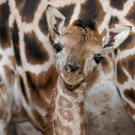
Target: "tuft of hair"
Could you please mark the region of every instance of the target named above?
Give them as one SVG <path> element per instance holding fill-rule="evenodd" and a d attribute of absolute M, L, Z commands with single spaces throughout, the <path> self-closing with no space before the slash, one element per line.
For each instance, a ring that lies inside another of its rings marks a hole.
<path fill-rule="evenodd" d="M 90 18 L 85 18 L 81 19 L 75 20 L 73 24 L 76 26 L 82 27 L 86 32 L 87 32 L 86 28 L 90 28 L 91 30 L 95 30 L 96 28 L 96 23 Z"/>

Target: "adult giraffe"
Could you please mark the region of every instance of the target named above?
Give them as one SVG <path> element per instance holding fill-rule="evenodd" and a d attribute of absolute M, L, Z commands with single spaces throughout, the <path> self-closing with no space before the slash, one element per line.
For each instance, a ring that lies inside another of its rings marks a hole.
<path fill-rule="evenodd" d="M 45 113 L 46 107 L 49 102 L 49 95 L 51 95 L 51 89 L 53 89 L 55 83 L 57 78 L 57 74 L 52 75 L 52 71 L 55 70 L 53 63 L 54 59 L 50 52 L 52 52 L 52 47 L 48 44 L 50 44 L 47 34 L 47 30 L 45 18 L 45 9 L 47 5 L 53 3 L 53 6 L 60 8 L 61 11 L 64 12 L 67 19 L 66 25 L 79 17 L 86 15 L 87 16 L 96 17 L 99 28 L 100 34 L 106 25 L 102 25 L 102 21 L 106 22 L 106 20 L 111 17 L 104 13 L 108 11 L 101 7 L 106 7 L 112 3 L 112 6 L 117 8 L 117 6 L 112 2 L 104 4 L 106 6 L 102 6 L 103 1 L 73 1 L 75 2 L 69 1 L 64 2 L 62 1 L 26 1 L 3 0 L 0 2 L 1 18 L 1 48 L 5 51 L 1 51 L 2 56 L 1 57 L 1 62 L 9 62 L 10 66 L 6 66 L 0 70 L 7 74 L 7 78 L 4 79 L 9 81 L 9 87 L 14 82 L 16 83 L 15 88 L 10 87 L 8 88 L 15 89 L 21 89 L 22 91 L 13 92 L 8 99 L 9 105 L 8 115 L 10 118 L 11 114 L 10 115 L 9 110 L 12 110 L 14 118 L 13 121 L 25 121 L 29 119 L 35 126 L 39 128 L 44 122 L 41 116 Z M 115 123 L 112 130 L 114 132 L 114 128 L 118 128 L 118 133 L 120 128 L 126 129 L 125 127 L 132 129 L 131 123 L 120 127 Z M 128 9 L 133 6 L 133 1 L 122 3 L 128 5 L 129 7 Z M 94 87 L 102 85 L 102 80 L 95 83 Z M 90 125 L 94 130 L 89 131 L 97 134 L 95 130 L 95 124 Z M 94 9 L 90 10 L 86 10 L 91 4 Z M 99 10 L 102 13 L 94 12 L 98 7 Z M 125 120 L 130 122 L 126 115 L 122 111 L 122 115 L 126 116 L 127 120 Z M 13 55 L 15 51 L 16 60 L 14 61 Z M 92 120 L 92 123 L 96 122 L 95 116 Z M 108 58 L 103 61 L 107 63 L 110 59 Z M 109 76 L 111 78 L 109 73 L 112 73 L 112 70 L 110 70 L 107 77 Z M 107 71 L 100 73 L 100 78 L 103 74 Z M 1 85 L 3 90 L 4 88 L 3 83 L 2 81 Z M 14 50 L 13 52 L 12 43 L 14 44 Z M 115 88 L 111 87 L 114 93 Z M 45 43 L 46 48 L 42 47 Z M 113 13 L 116 15 L 117 10 Z M 127 13 L 123 12 L 119 12 L 122 14 Z M 10 99 L 15 96 L 14 100 Z M 112 21 L 116 19 L 112 17 Z M 46 49 L 51 51 L 48 52 L 47 53 Z M 15 68 L 17 72 L 13 72 Z M 105 114 L 103 110 L 101 114 Z M 110 62 L 106 65 L 111 65 Z M 91 103 L 93 103 L 95 98 L 94 98 Z M 93 112 L 94 116 L 97 113 Z M 39 121 L 35 124 L 34 121 Z M 13 78 L 20 78 L 17 80 Z M 88 109 L 87 104 L 86 105 L 86 109 Z M 22 116 L 29 116 L 27 118 Z M 97 130 L 100 134 L 102 132 Z M 117 24 L 117 18 L 115 22 Z M 9 32 L 11 27 L 11 33 Z M 18 77 L 18 71 L 20 75 Z M 94 93 L 90 93 L 89 96 Z M 106 113 L 109 109 L 106 109 Z M 120 9 L 124 8 L 122 6 Z M 80 13 L 80 8 L 82 10 Z M 88 116 L 93 116 L 92 114 Z M 88 103 L 88 100 L 85 102 Z M 100 66 L 98 70 L 100 70 Z M 25 114 L 27 111 L 27 115 Z M 0 113 L 3 114 L 3 112 Z M 93 98 L 88 98 L 89 99 Z"/>

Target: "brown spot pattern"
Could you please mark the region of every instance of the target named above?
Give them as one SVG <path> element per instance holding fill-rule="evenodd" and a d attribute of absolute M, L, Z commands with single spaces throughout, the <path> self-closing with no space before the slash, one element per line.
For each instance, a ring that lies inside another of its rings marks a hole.
<path fill-rule="evenodd" d="M 122 68 L 123 66 L 123 62 L 122 61 L 118 61 L 117 66 L 116 64 L 117 76 L 117 81 L 122 84 L 126 81 L 128 80 L 128 78 L 124 72 Z"/>
<path fill-rule="evenodd" d="M 122 10 L 124 6 L 124 5 L 127 0 L 110 0 L 110 5 L 114 8 L 119 9 L 117 10 Z"/>
<path fill-rule="evenodd" d="M 9 85 L 12 85 L 14 80 L 14 71 L 7 65 L 5 65 L 4 68 L 6 77 Z"/>
<path fill-rule="evenodd" d="M 58 100 L 59 105 L 63 108 L 69 108 L 69 110 L 72 106 L 72 105 L 71 101 L 70 101 L 64 97 L 60 96 L 59 101 Z"/>
<path fill-rule="evenodd" d="M 10 12 L 9 9 L 8 2 L 5 3 L 1 5 L 0 6 L 0 44 L 3 50 L 4 49 L 5 49 L 11 46 L 11 42 L 9 41 L 11 41 L 10 32 L 9 34 L 10 29 L 9 31 L 9 26 L 8 21 Z"/>
<path fill-rule="evenodd" d="M 131 115 L 131 116 L 135 114 L 135 109 L 131 107 L 132 106 L 127 104 L 126 106 L 125 106 L 127 110 Z"/>
<path fill-rule="evenodd" d="M 15 62 L 15 57 L 13 56 L 8 56 L 9 60 L 11 61 L 11 65 L 12 65 L 14 69 L 16 69 L 15 65 L 16 67 Z"/>
<path fill-rule="evenodd" d="M 117 25 L 119 23 L 119 19 L 115 16 L 111 16 L 109 24 L 109 28 L 114 28 L 116 23 Z"/>
<path fill-rule="evenodd" d="M 66 18 L 65 22 L 65 26 L 67 26 L 68 25 L 74 10 L 75 4 L 69 4 L 71 5 L 67 5 L 63 7 L 60 7 L 58 8 L 59 10 Z"/>
<path fill-rule="evenodd" d="M 108 54 L 111 59 L 112 57 L 112 53 L 110 53 Z M 115 48 L 115 50 L 116 50 L 116 49 Z"/>
<path fill-rule="evenodd" d="M 79 104 L 80 108 L 79 106 L 80 110 L 80 116 L 82 117 L 84 114 L 84 101 L 80 103 Z"/>
<path fill-rule="evenodd" d="M 135 76 L 135 55 L 131 55 L 126 58 L 122 60 L 122 64 L 127 71 L 128 71 L 132 78 L 133 80 Z"/>
<path fill-rule="evenodd" d="M 20 13 L 22 17 L 22 21 L 27 22 L 29 23 L 33 21 L 35 12 L 36 11 L 38 6 L 40 2 L 40 0 L 16 0 L 16 6 Z"/>
<path fill-rule="evenodd" d="M 105 28 L 101 34 L 102 38 L 103 37 L 106 35 L 107 31 Z"/>
<path fill-rule="evenodd" d="M 66 17 L 65 23 L 66 27 L 69 23 L 71 16 L 72 16 L 75 4 L 70 4 L 72 5 L 68 5 L 63 7 L 59 7 L 59 11 Z M 42 32 L 46 35 L 48 34 L 48 30 L 46 18 L 46 10 L 42 15 L 42 16 L 39 22 L 39 26 Z"/>
<path fill-rule="evenodd" d="M 135 46 L 135 33 L 130 33 L 130 34 L 126 40 L 121 44 L 119 48 L 120 50 L 131 49 Z"/>
<path fill-rule="evenodd" d="M 59 109 L 59 113 L 61 114 L 62 118 L 66 120 L 71 121 L 74 119 L 73 114 L 70 110 L 71 109 L 67 110 L 63 109 Z"/>
<path fill-rule="evenodd" d="M 57 79 L 57 73 L 55 68 L 53 65 L 48 69 L 49 70 L 45 72 L 41 72 L 41 73 L 37 75 L 33 73 L 29 72 L 26 72 L 26 76 L 29 89 L 30 87 L 30 91 L 31 97 L 33 102 L 38 105 L 41 109 L 47 108 L 48 104 L 45 100 L 45 97 L 50 99 L 50 97 L 52 93 L 52 91 L 55 87 L 55 86 Z"/>
<path fill-rule="evenodd" d="M 25 87 L 23 79 L 21 76 L 19 76 L 20 80 L 19 78 L 21 89 L 21 90 L 23 94 L 23 96 L 27 103 L 28 103 L 28 97 L 27 96 Z"/>
<path fill-rule="evenodd" d="M 117 78 L 118 82 L 122 84 L 126 81 L 128 80 L 128 78 L 123 71 L 122 67 L 125 68 L 132 78 L 133 80 L 135 76 L 135 68 L 134 70 L 135 64 L 135 55 L 129 55 L 129 56 L 119 61 L 118 60 L 117 67 Z"/>
<path fill-rule="evenodd" d="M 115 49 L 114 52 L 114 53 L 116 57 L 118 53 L 118 49 Z"/>
<path fill-rule="evenodd" d="M 84 18 L 84 17 L 93 19 L 94 20 L 98 23 L 98 26 L 101 24 L 105 15 L 105 14 L 101 5 L 98 0 L 86 0 L 81 6 L 80 15 L 79 13 L 79 18 Z"/>
<path fill-rule="evenodd" d="M 127 99 L 128 97 L 128 100 L 133 101 L 131 102 L 135 103 L 135 90 L 133 89 L 126 89 L 125 91 L 124 89 L 124 94 Z"/>
<path fill-rule="evenodd" d="M 72 130 L 69 128 L 71 127 L 65 126 L 64 127 L 59 119 L 58 117 L 57 120 L 54 121 L 54 125 L 56 128 L 55 129 L 56 135 L 58 134 L 59 135 L 72 135 Z"/>
<path fill-rule="evenodd" d="M 32 32 L 24 35 L 25 47 L 26 57 L 29 63 L 34 64 L 32 65 L 42 64 L 49 60 L 49 56 L 47 52 L 43 46 L 43 43 L 40 42 L 36 36 L 34 32 Z"/>
<path fill-rule="evenodd" d="M 38 122 L 42 127 L 43 128 L 44 128 L 45 122 L 41 115 L 38 111 L 34 110 L 33 109 L 32 113 L 34 117 L 36 120 L 37 122 L 38 120 Z"/>
<path fill-rule="evenodd" d="M 135 1 L 132 7 L 129 11 L 126 17 L 131 23 L 135 25 Z"/>
<path fill-rule="evenodd" d="M 39 21 L 39 27 L 44 34 L 47 35 L 48 34 L 48 30 L 46 16 L 46 10 L 42 15 L 40 20 Z"/>
<path fill-rule="evenodd" d="M 12 34 L 12 38 L 14 51 L 16 63 L 19 65 L 22 65 L 20 53 L 20 51 L 19 46 L 20 48 L 19 43 L 19 32 L 18 27 L 16 21 L 14 21 L 13 28 L 11 30 Z"/>
<path fill-rule="evenodd" d="M 106 74 L 109 73 L 111 70 L 111 68 L 109 63 L 106 58 L 103 58 L 101 62 L 102 68 L 105 74 L 106 72 Z"/>

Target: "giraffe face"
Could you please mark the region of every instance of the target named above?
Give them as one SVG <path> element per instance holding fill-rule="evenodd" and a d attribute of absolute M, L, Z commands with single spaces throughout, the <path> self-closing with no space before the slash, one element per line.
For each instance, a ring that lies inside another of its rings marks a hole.
<path fill-rule="evenodd" d="M 105 38 L 102 39 L 98 32 L 97 27 L 95 22 L 94 22 L 90 19 L 83 19 L 81 20 L 79 19 L 75 21 L 70 25 L 64 29 L 64 27 L 65 17 L 55 8 L 49 5 L 47 8 L 46 14 L 47 18 L 48 25 L 51 36 L 54 42 L 53 47 L 54 45 L 54 51 L 56 58 L 56 67 L 57 71 L 61 77 L 62 77 L 65 83 L 72 86 L 75 86 L 86 80 L 87 78 L 91 76 L 92 73 L 97 66 L 101 59 L 107 54 L 119 46 L 128 36 L 131 30 L 131 26 L 125 26 L 109 30 Z"/>
<path fill-rule="evenodd" d="M 96 25 L 95 23 L 90 20 L 76 20 L 78 21 L 74 21 L 73 24 L 69 26 L 64 30 L 62 34 L 58 36 L 54 42 L 54 50 L 56 58 L 56 67 L 58 72 L 66 83 L 69 85 L 76 85 L 83 81 L 91 74 L 102 58 L 103 49 L 102 46 L 102 39 L 97 30 Z M 85 23 L 89 23 L 87 27 L 85 28 L 84 28 L 80 25 L 85 25 Z"/>

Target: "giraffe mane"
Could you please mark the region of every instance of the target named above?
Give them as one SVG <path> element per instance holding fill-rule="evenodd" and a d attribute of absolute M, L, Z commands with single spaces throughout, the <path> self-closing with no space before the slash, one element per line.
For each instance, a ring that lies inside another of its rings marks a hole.
<path fill-rule="evenodd" d="M 91 30 L 95 30 L 96 28 L 96 23 L 90 18 L 85 18 L 81 19 L 75 20 L 73 24 L 76 26 L 82 27 L 86 32 L 87 32 L 86 28 L 90 28 Z"/>
<path fill-rule="evenodd" d="M 56 89 L 56 88 L 52 90 L 52 93 L 50 102 L 49 106 L 47 110 L 47 113 L 45 117 L 47 121 L 44 129 L 46 135 L 52 135 L 53 133 L 53 124 L 52 115 L 54 111 L 55 105 L 55 98 L 57 94 Z"/>

